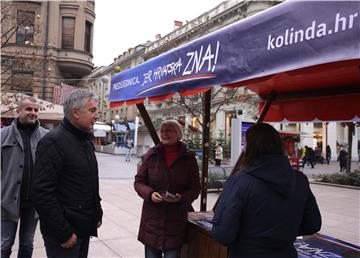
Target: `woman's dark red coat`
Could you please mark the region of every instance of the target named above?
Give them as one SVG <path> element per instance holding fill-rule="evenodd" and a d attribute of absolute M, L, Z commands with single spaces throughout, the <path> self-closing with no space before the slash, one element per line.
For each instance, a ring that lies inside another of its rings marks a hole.
<path fill-rule="evenodd" d="M 138 237 L 138 240 L 144 244 L 160 250 L 166 250 L 180 248 L 185 239 L 187 218 L 187 213 L 191 206 L 191 203 L 198 197 L 200 190 L 200 184 L 199 171 L 194 153 L 186 149 L 185 145 L 181 143 L 179 150 L 179 155 L 170 168 L 167 168 L 164 153 L 164 147 L 161 143 L 148 151 L 145 155 L 142 163 L 135 178 L 134 187 L 139 196 L 144 199 L 141 219 Z M 182 197 L 180 202 L 176 203 L 153 203 L 151 200 L 151 194 L 156 191 L 163 194 L 167 191 L 174 193 L 180 193 Z"/>

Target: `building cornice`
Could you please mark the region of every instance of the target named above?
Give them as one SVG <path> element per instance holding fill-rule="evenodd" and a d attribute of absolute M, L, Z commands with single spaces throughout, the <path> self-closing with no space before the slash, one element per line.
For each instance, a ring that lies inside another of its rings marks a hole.
<path fill-rule="evenodd" d="M 60 9 L 69 9 L 78 10 L 80 6 L 78 5 L 80 4 L 75 1 L 71 1 L 73 2 L 65 1 L 67 2 L 60 2 Z"/>

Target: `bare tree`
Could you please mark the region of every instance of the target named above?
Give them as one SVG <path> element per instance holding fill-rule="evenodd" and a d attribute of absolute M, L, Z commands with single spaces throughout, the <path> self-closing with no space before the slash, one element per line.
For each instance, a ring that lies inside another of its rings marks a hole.
<path fill-rule="evenodd" d="M 239 102 L 244 102 L 248 103 L 254 101 L 254 95 L 246 93 L 240 93 L 239 88 L 231 89 L 227 89 L 223 87 L 215 87 L 212 92 L 211 112 L 210 123 L 215 121 L 217 112 L 224 106 L 232 103 Z M 204 101 L 204 94 L 196 94 L 188 96 L 183 96 L 179 95 L 168 100 L 169 103 L 174 105 L 179 106 L 185 109 L 198 121 L 199 125 L 203 128 L 203 122 L 201 118 L 203 112 L 202 108 L 202 104 Z M 257 113 L 250 110 L 248 111 L 253 113 L 251 116 L 255 117 Z M 202 132 L 203 130 L 199 131 Z"/>

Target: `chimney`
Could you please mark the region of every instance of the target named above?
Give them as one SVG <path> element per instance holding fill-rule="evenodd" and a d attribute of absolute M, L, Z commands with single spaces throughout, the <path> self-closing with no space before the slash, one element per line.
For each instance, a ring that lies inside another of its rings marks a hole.
<path fill-rule="evenodd" d="M 161 39 L 161 34 L 156 34 L 155 37 L 156 41 L 157 40 Z"/>
<path fill-rule="evenodd" d="M 183 24 L 183 22 L 175 20 L 174 21 L 174 29 L 180 28 Z"/>

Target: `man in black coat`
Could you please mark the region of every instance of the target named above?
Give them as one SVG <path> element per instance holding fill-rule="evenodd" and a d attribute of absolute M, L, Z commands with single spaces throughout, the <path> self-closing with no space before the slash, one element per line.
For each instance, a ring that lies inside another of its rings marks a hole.
<path fill-rule="evenodd" d="M 94 94 L 84 90 L 76 90 L 70 94 L 64 104 L 64 111 L 65 117 L 62 123 L 43 138 L 39 143 L 37 150 L 32 191 L 32 198 L 36 209 L 40 217 L 40 226 L 43 236 L 48 257 L 87 257 L 90 236 L 97 236 L 97 228 L 101 225 L 102 215 L 99 192 L 98 165 L 91 140 L 93 127 L 98 117 L 97 98 Z"/>

